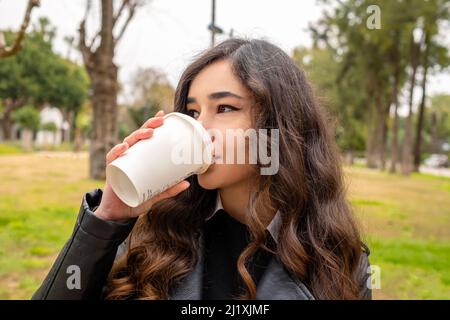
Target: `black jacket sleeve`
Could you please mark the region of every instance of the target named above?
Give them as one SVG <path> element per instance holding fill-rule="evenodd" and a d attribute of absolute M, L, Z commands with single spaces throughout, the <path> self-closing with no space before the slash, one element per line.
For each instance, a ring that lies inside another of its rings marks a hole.
<path fill-rule="evenodd" d="M 360 298 L 363 300 L 372 300 L 372 291 L 369 285 L 371 281 L 370 278 L 371 277 L 370 270 L 370 263 L 368 258 L 370 254 L 370 251 L 368 247 L 365 243 L 362 243 L 363 252 L 361 256 L 361 260 L 359 266 L 359 271 L 358 271 L 360 282 L 359 280 L 360 286 Z"/>
<path fill-rule="evenodd" d="M 101 299 L 106 280 L 111 269 L 119 246 L 126 239 L 136 222 L 136 218 L 120 222 L 107 221 L 99 218 L 92 211 L 100 202 L 102 195 L 102 189 L 96 189 L 84 195 L 74 229 L 71 236 L 59 254 L 51 269 L 40 287 L 33 295 L 31 299 L 56 299 L 60 300 L 71 299 Z"/>

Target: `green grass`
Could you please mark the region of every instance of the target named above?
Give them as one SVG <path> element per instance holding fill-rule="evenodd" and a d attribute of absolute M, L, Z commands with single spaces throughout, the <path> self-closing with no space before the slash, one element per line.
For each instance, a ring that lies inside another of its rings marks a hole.
<path fill-rule="evenodd" d="M 41 151 L 68 152 L 72 152 L 74 149 L 74 144 L 72 143 L 63 142 L 57 145 L 34 145 L 33 148 L 34 151 Z M 90 147 L 86 144 L 85 144 L 81 146 L 81 151 L 88 151 Z"/>
<path fill-rule="evenodd" d="M 28 299 L 41 283 L 57 254 L 71 233 L 81 202 L 83 193 L 98 187 L 103 187 L 103 181 L 94 181 L 87 178 L 87 159 L 86 154 L 55 153 L 54 156 L 33 153 L 21 155 L 0 155 L 0 299 Z"/>
<path fill-rule="evenodd" d="M 0 155 L 3 155 L 20 154 L 25 152 L 21 150 L 23 149 L 16 143 L 0 143 Z"/>
<path fill-rule="evenodd" d="M 381 272 L 381 288 L 373 291 L 375 299 L 450 299 L 450 179 L 418 174 L 407 177 L 396 176 L 356 166 L 345 169 L 350 201 L 360 222 L 364 237 L 371 250 L 370 263 L 380 267 Z M 10 154 L 0 156 L 0 299 L 28 299 L 43 280 L 58 253 L 71 233 L 84 193 L 98 187 L 103 187 L 104 182 L 88 179 L 88 161 L 86 153 L 75 154 L 65 153 L 46 153 Z"/>
<path fill-rule="evenodd" d="M 13 155 L 29 153 L 34 152 L 44 151 L 61 152 L 72 152 L 74 149 L 74 144 L 65 142 L 55 145 L 47 144 L 49 145 L 36 145 L 36 144 L 32 146 L 32 151 L 28 151 L 23 149 L 21 145 L 20 141 L 14 141 L 10 142 L 4 142 L 0 143 L 0 155 Z M 86 144 L 81 146 L 81 151 L 88 151 L 90 147 Z"/>
<path fill-rule="evenodd" d="M 394 238 L 396 239 L 370 239 L 368 243 L 372 252 L 370 259 L 371 263 L 380 267 L 381 273 L 381 289 L 376 294 L 380 297 L 407 299 L 450 299 L 450 242 L 441 242 L 404 239 Z"/>
<path fill-rule="evenodd" d="M 373 290 L 374 297 L 380 299 L 450 299 L 450 178 L 415 173 L 409 177 L 399 176 L 358 167 L 346 167 L 346 174 L 349 185 L 349 196 L 354 209 L 358 217 L 366 240 L 371 250 L 370 263 L 379 267 L 381 272 L 381 289 Z"/>

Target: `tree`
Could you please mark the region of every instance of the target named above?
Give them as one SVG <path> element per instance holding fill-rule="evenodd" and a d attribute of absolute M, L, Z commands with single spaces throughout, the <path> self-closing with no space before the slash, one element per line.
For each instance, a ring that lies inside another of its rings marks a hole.
<path fill-rule="evenodd" d="M 411 73 L 410 78 L 409 99 L 409 103 L 408 114 L 406 119 L 405 128 L 405 135 L 403 143 L 402 154 L 401 171 L 403 175 L 407 175 L 411 173 L 413 169 L 412 140 L 412 127 L 413 105 L 413 100 L 414 92 L 416 84 L 416 78 L 417 70 L 419 66 L 420 62 L 421 53 L 420 49 L 423 42 L 423 36 L 418 42 L 414 38 L 414 29 L 410 36 L 410 61 Z"/>
<path fill-rule="evenodd" d="M 17 53 L 21 48 L 22 42 L 25 36 L 25 33 L 29 23 L 32 11 L 34 7 L 39 7 L 41 1 L 37 0 L 29 0 L 27 6 L 24 18 L 19 31 L 17 34 L 12 46 L 8 47 L 7 48 L 5 38 L 3 32 L 0 31 L 0 58 L 3 58 L 11 56 Z"/>
<path fill-rule="evenodd" d="M 11 139 L 11 130 L 13 122 L 11 118 L 11 114 L 22 106 L 35 100 L 39 100 L 38 96 L 44 94 L 41 88 L 45 82 L 48 75 L 46 66 L 53 64 L 51 61 L 54 56 L 51 49 L 51 45 L 43 40 L 40 34 L 34 33 L 28 35 L 24 41 L 22 50 L 18 53 L 7 58 L 0 59 L 0 100 L 2 98 L 4 107 L 1 115 L 3 138 L 7 140 Z M 6 40 L 14 38 L 14 33 L 10 32 L 5 32 Z"/>
<path fill-rule="evenodd" d="M 152 68 L 140 68 L 135 72 L 131 86 L 130 94 L 132 98 L 131 106 L 128 106 L 126 110 L 127 114 L 126 115 L 131 121 L 130 125 L 133 128 L 129 128 L 124 124 L 120 129 L 120 135 L 124 134 L 124 131 L 129 131 L 139 128 L 143 122 L 161 109 L 167 112 L 173 111 L 174 89 L 168 80 L 165 74 L 159 70 Z"/>
<path fill-rule="evenodd" d="M 11 115 L 15 122 L 17 122 L 22 130 L 21 134 L 22 146 L 25 150 L 31 150 L 32 146 L 32 140 L 34 132 L 38 130 L 40 126 L 40 115 L 34 106 L 28 105 L 17 110 Z"/>
<path fill-rule="evenodd" d="M 440 51 L 440 56 L 448 58 L 448 50 L 437 43 L 437 38 L 432 38 L 440 21 L 448 20 L 449 0 L 432 0 L 428 1 L 414 0 L 409 1 L 393 0 L 353 0 L 341 1 L 337 3 L 326 0 L 320 2 L 328 6 L 324 12 L 324 17 L 310 27 L 314 43 L 323 43 L 333 51 L 340 66 L 336 80 L 341 87 L 338 93 L 349 91 L 361 91 L 366 105 L 363 114 L 366 120 L 366 157 L 368 167 L 384 168 L 390 127 L 392 127 L 391 160 L 390 171 L 394 173 L 399 156 L 399 120 L 398 116 L 399 96 L 408 81 L 408 116 L 405 120 L 404 137 L 402 144 L 402 172 L 406 174 L 412 171 L 413 148 L 415 152 L 415 159 L 420 159 L 421 147 L 421 135 L 425 108 L 427 75 L 428 69 L 438 60 L 436 52 Z M 413 98 L 419 71 L 424 70 L 422 80 L 423 101 L 419 109 L 414 149 L 413 144 L 414 103 Z M 367 24 L 367 8 L 374 5 L 380 7 L 383 15 L 381 29 L 370 29 Z M 421 31 L 424 36 L 415 39 L 414 35 Z M 345 115 L 345 105 L 340 105 L 340 112 Z M 392 126 L 390 117 L 391 109 L 393 110 Z M 352 82 L 347 79 L 360 79 Z M 442 66 L 442 60 L 438 64 Z"/>
<path fill-rule="evenodd" d="M 341 68 L 341 62 L 338 55 L 328 48 L 321 48 L 317 45 L 310 49 L 302 47 L 295 48 L 293 52 L 293 59 L 307 74 L 313 85 L 315 93 L 322 105 L 327 108 L 329 112 L 336 121 L 335 130 L 335 134 L 338 145 L 345 152 L 350 163 L 352 163 L 355 152 L 363 151 L 365 146 L 364 135 L 364 121 L 361 106 L 363 102 L 363 96 L 359 90 L 347 90 L 347 87 L 354 85 L 355 79 L 349 77 L 342 81 L 338 81 L 338 75 Z"/>
<path fill-rule="evenodd" d="M 88 97 L 89 79 L 85 69 L 77 64 L 69 60 L 62 59 L 61 72 L 57 73 L 54 80 L 58 83 L 54 91 L 56 95 L 52 100 L 60 109 L 63 115 L 64 120 L 68 122 L 70 130 L 70 133 L 74 133 L 76 129 L 76 124 L 75 120 L 82 106 Z M 63 139 L 70 142 L 72 134 L 69 134 Z"/>
<path fill-rule="evenodd" d="M 421 88 L 422 86 L 422 96 L 418 113 L 418 119 L 416 127 L 414 146 L 413 152 L 414 160 L 414 171 L 418 172 L 421 161 L 423 133 L 423 130 L 425 118 L 425 106 L 427 98 L 427 85 L 428 73 L 439 67 L 440 71 L 450 66 L 450 57 L 447 47 L 441 45 L 435 40 L 438 33 L 438 25 L 439 21 L 448 21 L 450 18 L 450 3 L 447 1 L 435 1 L 426 7 L 423 14 L 424 18 L 424 24 L 423 28 L 424 36 L 424 45 L 422 58 L 423 74 Z"/>
<path fill-rule="evenodd" d="M 364 127 L 366 134 L 365 152 L 368 166 L 373 167 L 384 168 L 388 130 L 388 123 L 390 107 L 396 96 L 392 90 L 392 78 L 391 65 L 386 63 L 396 44 L 392 33 L 400 22 L 393 19 L 404 19 L 402 11 L 396 10 L 397 1 L 362 1 L 350 0 L 341 2 L 336 6 L 334 2 L 330 12 L 325 11 L 324 17 L 315 25 L 309 26 L 316 42 L 322 42 L 335 53 L 340 66 L 337 72 L 336 80 L 340 88 L 339 92 L 360 92 L 360 102 L 353 107 L 362 108 L 358 111 L 366 123 Z M 374 4 L 383 6 L 383 28 L 376 30 L 371 30 L 367 25 L 368 15 L 367 8 Z M 341 105 L 341 113 L 347 116 L 346 105 Z M 323 4 L 329 4 L 329 1 L 322 1 Z"/>
<path fill-rule="evenodd" d="M 399 104 L 399 99 L 400 91 L 406 76 L 404 59 L 401 58 L 404 46 L 402 43 L 402 36 L 403 30 L 400 29 L 396 29 L 393 34 L 394 44 L 391 46 L 389 56 L 389 64 L 392 69 L 392 106 L 393 110 L 392 129 L 391 154 L 391 160 L 389 170 L 390 173 L 395 173 L 397 169 L 397 164 L 399 160 L 399 118 L 398 114 Z"/>
<path fill-rule="evenodd" d="M 166 112 L 173 110 L 174 89 L 168 80 L 166 75 L 162 71 L 152 68 L 140 68 L 135 72 L 131 86 L 133 98 L 133 106 L 140 107 L 147 105 L 154 105 L 158 108 L 162 109 Z"/>
<path fill-rule="evenodd" d="M 47 104 L 51 104 L 65 110 L 76 111 L 87 97 L 88 85 L 88 79 L 83 68 L 72 62 L 65 60 L 52 51 L 52 42 L 56 32 L 47 18 L 40 18 L 39 22 L 23 41 L 23 47 L 20 52 L 12 56 L 0 60 L 0 98 L 3 102 L 4 108 L 0 114 L 4 139 L 10 139 L 13 121 L 11 117 L 12 112 L 27 104 L 31 104 L 40 109 Z M 4 33 L 8 39 L 14 38 L 15 34 L 11 32 Z"/>
<path fill-rule="evenodd" d="M 440 94 L 431 97 L 430 99 L 429 112 L 430 116 L 428 117 L 429 121 L 424 122 L 424 132 L 430 136 L 430 142 L 427 151 L 431 153 L 439 153 L 443 151 L 440 147 L 443 143 L 450 143 L 450 95 Z"/>
<path fill-rule="evenodd" d="M 91 1 L 87 2 L 86 12 L 84 17 L 80 24 L 79 33 L 79 45 L 85 66 L 91 81 L 93 112 L 93 118 L 90 154 L 90 163 L 89 172 L 91 178 L 98 179 L 105 179 L 105 158 L 106 154 L 117 142 L 118 133 L 117 118 L 117 98 L 118 88 L 117 73 L 118 69 L 113 60 L 116 47 L 123 36 L 139 5 L 141 5 L 140 1 L 132 0 L 122 0 L 118 10 L 114 13 L 113 0 L 101 0 L 101 25 L 100 30 L 96 33 L 92 40 L 88 43 L 86 33 L 86 21 L 91 8 Z M 121 19 L 123 15 L 124 22 L 120 28 L 118 23 Z"/>
<path fill-rule="evenodd" d="M 76 114 L 75 119 L 75 124 L 74 147 L 74 151 L 76 152 L 80 151 L 83 145 L 85 140 L 90 134 L 92 127 L 92 106 L 90 101 L 88 99 L 83 105 L 80 111 Z"/>

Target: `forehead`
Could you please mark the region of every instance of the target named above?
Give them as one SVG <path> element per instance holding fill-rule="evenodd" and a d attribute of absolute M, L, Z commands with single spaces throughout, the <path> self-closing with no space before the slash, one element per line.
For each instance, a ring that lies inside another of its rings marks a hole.
<path fill-rule="evenodd" d="M 193 97 L 204 97 L 213 92 L 228 91 L 238 94 L 244 97 L 248 97 L 250 92 L 243 86 L 237 77 L 233 73 L 230 60 L 223 60 L 217 61 L 207 66 L 196 75 L 190 86 L 188 96 Z"/>

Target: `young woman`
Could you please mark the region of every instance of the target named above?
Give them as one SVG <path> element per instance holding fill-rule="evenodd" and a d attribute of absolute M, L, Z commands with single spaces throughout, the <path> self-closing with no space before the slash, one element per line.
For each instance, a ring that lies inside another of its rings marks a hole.
<path fill-rule="evenodd" d="M 215 163 L 203 174 L 191 177 L 135 208 L 128 207 L 116 196 L 109 185 L 85 194 L 74 231 L 39 290 L 34 294 L 33 299 L 316 299 L 371 299 L 371 291 L 368 286 L 368 248 L 363 244 L 346 195 L 338 152 L 325 113 L 316 102 L 305 76 L 288 55 L 275 45 L 263 40 L 230 39 L 201 54 L 184 72 L 176 90 L 174 110 L 189 115 L 217 133 L 232 129 L 277 129 L 278 167 L 275 174 L 261 175 L 262 163 Z M 111 162 L 139 140 L 151 138 L 153 130 L 164 123 L 160 112 L 109 152 L 106 161 Z M 224 157 L 228 143 L 222 148 L 215 148 L 215 160 Z"/>

